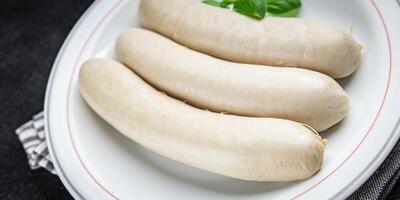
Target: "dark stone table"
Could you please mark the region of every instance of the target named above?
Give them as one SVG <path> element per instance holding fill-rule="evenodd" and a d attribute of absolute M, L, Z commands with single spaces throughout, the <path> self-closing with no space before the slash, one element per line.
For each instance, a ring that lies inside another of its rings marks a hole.
<path fill-rule="evenodd" d="M 55 199 L 60 200 L 72 198 L 57 177 L 42 169 L 33 171 L 29 169 L 25 153 L 14 132 L 17 127 L 27 121 L 35 114 L 43 109 L 45 90 L 51 68 L 59 49 L 70 30 L 82 14 L 93 1 L 90 0 L 0 0 L 0 7 L 0 200 L 34 200 Z"/>
<path fill-rule="evenodd" d="M 57 177 L 42 169 L 33 171 L 29 169 L 25 153 L 14 132 L 17 127 L 27 121 L 35 114 L 43 110 L 43 105 L 46 85 L 51 68 L 59 49 L 67 35 L 81 15 L 93 1 L 89 0 L 53 0 L 49 1 L 41 0 L 0 0 L 0 7 L 0 200 L 54 200 L 72 199 Z M 386 168 L 393 164 L 392 160 L 399 160 L 400 148 L 399 144 L 374 176 L 377 181 L 371 181 L 351 199 L 365 198 L 364 194 L 371 190 L 380 191 L 389 185 L 393 190 L 387 190 L 387 194 L 378 196 L 388 196 L 388 199 L 400 199 L 400 184 L 397 180 L 400 174 L 395 168 Z M 381 183 L 383 179 L 385 183 Z"/>

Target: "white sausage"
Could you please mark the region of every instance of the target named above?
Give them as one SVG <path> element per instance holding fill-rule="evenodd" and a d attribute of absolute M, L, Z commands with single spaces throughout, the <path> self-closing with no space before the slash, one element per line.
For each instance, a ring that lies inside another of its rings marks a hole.
<path fill-rule="evenodd" d="M 257 181 L 292 181 L 308 178 L 317 172 L 321 167 L 324 156 L 324 141 L 310 129 L 301 124 L 286 120 L 267 118 L 254 118 L 220 114 L 196 109 L 155 90 L 122 64 L 108 59 L 92 59 L 83 64 L 80 72 L 79 83 L 81 95 L 94 110 L 98 114 L 124 135 L 151 150 L 167 157 L 197 168 L 239 179 Z"/>
<path fill-rule="evenodd" d="M 190 48 L 218 57 L 237 62 L 278 66 L 291 66 L 309 69 L 322 72 L 334 78 L 346 77 L 355 71 L 361 61 L 363 47 L 357 43 L 350 34 L 328 24 L 314 20 L 295 18 L 289 18 L 267 17 L 260 21 L 250 18 L 227 9 L 218 8 L 203 3 L 199 0 L 142 0 L 139 9 L 139 13 L 142 24 L 146 27 L 162 34 Z"/>
<path fill-rule="evenodd" d="M 136 72 L 149 83 L 173 96 L 184 100 L 193 105 L 214 111 L 249 116 L 282 118 L 308 124 L 318 131 L 323 131 L 340 121 L 346 116 L 349 106 L 349 99 L 344 90 L 331 78 L 323 74 L 309 70 L 283 67 L 279 68 L 265 66 L 233 63 L 208 56 L 186 48 L 158 34 L 142 29 L 132 29 L 120 35 L 117 41 L 116 48 L 118 59 Z"/>

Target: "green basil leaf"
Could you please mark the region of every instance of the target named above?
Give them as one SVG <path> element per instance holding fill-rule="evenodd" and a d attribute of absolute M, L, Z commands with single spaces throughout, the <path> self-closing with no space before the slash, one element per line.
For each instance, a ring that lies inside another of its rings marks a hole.
<path fill-rule="evenodd" d="M 223 0 L 221 7 L 226 8 L 228 8 L 228 6 L 237 2 L 239 0 Z"/>
<path fill-rule="evenodd" d="M 293 17 L 298 15 L 300 11 L 301 7 L 301 0 L 202 0 L 203 3 L 218 7 L 225 8 L 233 8 L 233 10 L 244 15 L 261 20 L 267 15 L 268 16 Z"/>
<path fill-rule="evenodd" d="M 251 17 L 258 19 L 263 19 L 266 13 L 266 11 L 265 0 L 237 0 L 234 4 L 234 9 L 235 11 L 248 16 Z"/>
<path fill-rule="evenodd" d="M 300 12 L 300 8 L 296 8 L 298 9 L 294 9 L 284 13 L 276 14 L 272 14 L 268 12 L 267 13 L 266 15 L 268 16 L 283 17 L 294 17 L 298 16 Z"/>
<path fill-rule="evenodd" d="M 267 10 L 267 11 L 270 15 L 277 16 L 293 16 L 297 15 L 301 7 L 301 1 L 299 0 L 266 0 Z"/>

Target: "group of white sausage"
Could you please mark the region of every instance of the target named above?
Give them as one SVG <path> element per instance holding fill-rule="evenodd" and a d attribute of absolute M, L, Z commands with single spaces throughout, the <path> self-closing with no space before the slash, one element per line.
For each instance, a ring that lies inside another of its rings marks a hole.
<path fill-rule="evenodd" d="M 226 9 L 222 9 L 203 4 L 198 0 L 142 0 L 139 9 L 140 19 L 144 27 L 151 30 L 133 28 L 121 34 L 116 43 L 117 61 L 103 58 L 91 59 L 83 64 L 80 72 L 79 83 L 81 95 L 94 111 L 124 135 L 145 147 L 162 155 L 197 168 L 239 179 L 254 181 L 294 181 L 308 178 L 318 172 L 324 160 L 325 141 L 315 132 L 325 130 L 342 120 L 347 114 L 349 107 L 349 97 L 334 79 L 348 76 L 355 71 L 361 61 L 363 48 L 352 38 L 351 34 L 322 22 L 304 19 L 268 17 L 261 21 L 254 20 Z"/>

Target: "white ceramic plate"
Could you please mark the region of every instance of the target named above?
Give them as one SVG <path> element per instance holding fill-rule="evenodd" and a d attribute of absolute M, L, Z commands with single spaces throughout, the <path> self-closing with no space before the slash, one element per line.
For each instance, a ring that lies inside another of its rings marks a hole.
<path fill-rule="evenodd" d="M 48 86 L 45 109 L 48 143 L 57 171 L 64 184 L 76 199 L 230 199 L 343 199 L 355 190 L 372 174 L 385 158 L 399 137 L 397 127 L 400 114 L 400 56 L 400 8 L 395 0 L 374 1 L 370 0 L 303 0 L 303 9 L 300 17 L 322 19 L 346 29 L 353 27 L 353 34 L 367 49 L 363 62 L 357 73 L 340 82 L 352 98 L 350 112 L 344 122 L 323 134 L 329 141 L 326 152 L 326 158 L 322 169 L 318 174 L 307 180 L 291 183 L 256 183 L 235 180 L 195 169 L 152 153 L 124 137 L 98 117 L 81 99 L 78 92 L 77 77 L 81 63 L 91 57 L 96 56 L 113 57 L 112 44 L 118 34 L 132 26 L 139 26 L 137 11 L 138 0 L 103 0 L 93 4 L 73 29 L 60 52 L 54 66 Z"/>

